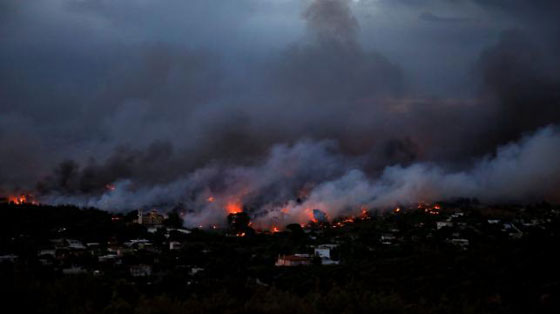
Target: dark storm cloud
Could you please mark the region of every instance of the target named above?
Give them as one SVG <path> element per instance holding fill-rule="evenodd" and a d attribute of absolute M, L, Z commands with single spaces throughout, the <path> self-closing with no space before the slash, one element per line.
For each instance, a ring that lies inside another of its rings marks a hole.
<path fill-rule="evenodd" d="M 428 190 L 432 198 L 470 195 L 488 199 L 506 199 L 504 165 L 521 164 L 542 174 L 541 167 L 548 167 L 557 135 L 556 128 L 538 129 L 559 122 L 559 84 L 557 22 L 553 17 L 554 2 L 542 1 L 483 2 L 470 0 L 380 1 L 322 0 L 162 1 L 61 0 L 28 2 L 8 1 L 0 18 L 0 185 L 5 189 L 36 189 L 41 193 L 44 201 L 98 206 L 105 209 L 123 210 L 140 206 L 184 204 L 196 213 L 195 223 L 224 214 L 218 209 L 230 200 L 250 204 L 258 217 L 275 217 L 284 205 L 303 215 L 295 196 L 302 190 L 310 190 L 310 200 L 337 214 L 362 202 L 374 206 L 386 206 L 398 199 L 412 200 Z M 516 190 L 525 197 L 554 197 L 546 185 L 537 185 L 529 172 L 510 175 L 538 187 L 543 193 L 520 183 Z M 538 148 L 538 159 L 505 158 L 501 151 L 533 151 Z M 213 193 L 219 200 L 213 205 L 204 200 Z M 499 174 L 482 174 L 483 169 L 499 169 Z M 491 195 L 483 191 L 488 187 L 502 192 Z M 116 191 L 107 190 L 108 184 L 116 185 Z"/>

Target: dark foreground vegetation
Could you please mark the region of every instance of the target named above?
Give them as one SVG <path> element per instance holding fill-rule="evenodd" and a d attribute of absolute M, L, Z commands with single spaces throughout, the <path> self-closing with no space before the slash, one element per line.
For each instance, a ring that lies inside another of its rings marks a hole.
<path fill-rule="evenodd" d="M 93 209 L 5 204 L 0 204 L 0 296 L 4 313 L 349 313 L 560 313 L 560 218 L 558 208 L 545 204 L 526 206 L 482 206 L 472 202 L 442 204 L 437 208 L 408 209 L 384 214 L 371 213 L 352 222 L 342 221 L 304 226 L 293 225 L 281 232 L 249 233 L 239 236 L 239 226 L 212 230 L 182 230 L 176 214 L 170 214 L 160 226 L 148 226 L 136 223 L 136 212 L 114 215 Z M 339 264 L 321 266 L 321 259 L 313 257 L 309 266 L 279 267 L 274 265 L 280 254 L 313 253 L 313 247 L 321 244 L 332 244 L 331 258 Z"/>

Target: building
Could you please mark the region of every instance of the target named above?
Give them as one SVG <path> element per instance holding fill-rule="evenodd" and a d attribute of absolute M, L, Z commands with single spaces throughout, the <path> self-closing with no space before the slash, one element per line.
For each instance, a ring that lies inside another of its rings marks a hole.
<path fill-rule="evenodd" d="M 62 269 L 62 273 L 66 275 L 76 275 L 83 274 L 87 273 L 87 270 L 80 266 L 74 266 L 73 264 L 73 266 L 66 268 Z"/>
<path fill-rule="evenodd" d="M 138 216 L 137 223 L 140 224 L 152 226 L 156 225 L 160 225 L 162 224 L 164 220 L 164 216 L 160 214 L 159 213 L 156 209 L 151 210 L 148 214 L 144 214 L 142 209 L 138 209 Z"/>
<path fill-rule="evenodd" d="M 7 255 L 1 255 L 0 258 L 0 263 L 4 262 L 8 262 L 13 263 L 18 259 L 18 257 L 17 255 L 9 254 Z"/>
<path fill-rule="evenodd" d="M 312 257 L 307 254 L 296 254 L 292 255 L 279 255 L 277 260 L 275 264 L 277 266 L 306 266 L 311 265 L 312 259 Z"/>
<path fill-rule="evenodd" d="M 182 245 L 181 242 L 175 241 L 170 241 L 169 244 L 169 250 L 178 250 L 180 249 Z"/>
<path fill-rule="evenodd" d="M 321 260 L 321 264 L 324 265 L 335 265 L 339 264 L 339 262 L 331 259 L 331 249 L 333 249 L 338 246 L 334 244 L 325 244 L 317 246 L 314 250 L 314 254 L 315 256 L 320 258 Z"/>
<path fill-rule="evenodd" d="M 453 227 L 453 223 L 448 221 L 438 221 L 436 224 L 437 230 L 439 230 L 443 228 L 449 228 Z"/>
<path fill-rule="evenodd" d="M 393 244 L 393 243 L 396 239 L 395 235 L 394 235 L 391 233 L 384 233 L 386 234 L 382 234 L 380 239 L 381 243 L 385 245 L 389 245 Z"/>
<path fill-rule="evenodd" d="M 470 243 L 471 242 L 467 239 L 459 238 L 454 238 L 448 241 L 454 245 L 463 249 L 467 249 Z"/>
<path fill-rule="evenodd" d="M 141 264 L 139 265 L 134 265 L 129 268 L 129 269 L 131 276 L 136 277 L 146 277 L 151 276 L 152 272 L 152 267 L 149 265 Z"/>

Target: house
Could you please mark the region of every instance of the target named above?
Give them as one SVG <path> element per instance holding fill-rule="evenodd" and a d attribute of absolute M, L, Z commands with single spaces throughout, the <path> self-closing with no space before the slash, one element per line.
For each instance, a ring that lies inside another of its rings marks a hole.
<path fill-rule="evenodd" d="M 18 256 L 17 255 L 9 254 L 7 255 L 1 255 L 0 258 L 0 263 L 5 262 L 9 262 L 13 263 L 17 260 Z"/>
<path fill-rule="evenodd" d="M 73 275 L 84 274 L 87 272 L 83 267 L 79 266 L 73 266 L 66 268 L 62 269 L 62 273 L 66 275 Z"/>
<path fill-rule="evenodd" d="M 129 268 L 130 273 L 132 277 L 146 277 L 151 276 L 152 272 L 152 267 L 149 265 L 142 264 L 138 265 L 134 265 Z"/>
<path fill-rule="evenodd" d="M 391 245 L 396 238 L 393 234 L 389 233 L 386 233 L 381 235 L 381 239 L 380 240 L 382 244 L 387 245 Z"/>
<path fill-rule="evenodd" d="M 279 255 L 277 260 L 275 264 L 275 266 L 304 266 L 311 265 L 312 259 L 311 255 L 305 254 L 296 254 L 292 255 Z"/>
<path fill-rule="evenodd" d="M 157 209 L 152 209 L 149 213 L 145 214 L 144 214 L 142 209 L 138 209 L 138 214 L 137 223 L 140 224 L 151 226 L 160 225 L 162 224 L 164 220 L 164 216 L 158 213 Z"/>
<path fill-rule="evenodd" d="M 46 256 L 52 256 L 53 258 L 56 257 L 56 250 L 54 249 L 41 249 L 43 250 L 39 250 L 37 255 L 39 256 L 37 257 Z"/>
<path fill-rule="evenodd" d="M 317 246 L 314 250 L 314 254 L 315 256 L 320 258 L 321 260 L 321 264 L 324 265 L 335 265 L 339 263 L 338 261 L 335 261 L 331 259 L 331 249 L 333 249 L 338 246 L 335 244 L 324 244 Z"/>
<path fill-rule="evenodd" d="M 437 222 L 436 223 L 436 229 L 439 230 L 443 228 L 449 228 L 453 227 L 453 223 L 448 221 L 439 221 Z"/>
<path fill-rule="evenodd" d="M 66 239 L 67 246 L 69 249 L 76 250 L 83 250 L 87 248 L 80 242 L 82 241 L 70 239 Z"/>
<path fill-rule="evenodd" d="M 314 254 L 322 259 L 330 259 L 330 247 L 320 246 L 319 246 L 314 249 Z"/>
<path fill-rule="evenodd" d="M 172 241 L 170 242 L 169 243 L 169 250 L 179 250 L 181 247 L 181 242 L 176 241 Z"/>
<path fill-rule="evenodd" d="M 107 262 L 115 262 L 119 257 L 117 255 L 113 254 L 108 254 L 106 255 L 98 256 L 98 260 L 100 263 Z"/>
<path fill-rule="evenodd" d="M 449 217 L 452 219 L 456 219 L 460 217 L 463 217 L 464 215 L 464 213 L 459 211 L 460 212 L 456 212 L 454 213 Z"/>
<path fill-rule="evenodd" d="M 468 239 L 458 238 L 454 238 L 449 241 L 449 242 L 454 245 L 463 249 L 469 248 L 468 247 L 470 243 Z"/>
<path fill-rule="evenodd" d="M 145 239 L 134 239 L 124 243 L 125 246 L 132 248 L 139 249 L 143 249 L 149 246 L 151 246 L 151 242 L 149 240 Z"/>
<path fill-rule="evenodd" d="M 503 226 L 502 231 L 507 232 L 510 237 L 515 239 L 519 239 L 523 237 L 523 232 L 516 226 L 512 223 L 505 223 Z"/>

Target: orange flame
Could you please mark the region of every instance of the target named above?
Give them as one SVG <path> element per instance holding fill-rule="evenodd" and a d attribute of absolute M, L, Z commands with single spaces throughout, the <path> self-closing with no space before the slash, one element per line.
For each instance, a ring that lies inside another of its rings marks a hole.
<path fill-rule="evenodd" d="M 213 196 L 209 196 L 207 199 L 207 201 L 211 203 L 215 201 L 215 198 Z"/>
<path fill-rule="evenodd" d="M 22 194 L 18 195 L 12 195 L 8 197 L 8 202 L 16 205 L 29 204 L 37 205 L 38 204 L 35 200 L 34 201 L 32 196 L 27 194 Z"/>
<path fill-rule="evenodd" d="M 318 221 L 313 214 L 313 212 L 310 208 L 306 208 L 304 211 L 307 215 L 309 217 L 309 221 L 314 222 L 312 223 L 317 223 Z"/>
<path fill-rule="evenodd" d="M 238 201 L 231 201 L 226 204 L 225 208 L 229 215 L 230 214 L 235 214 L 243 212 L 241 203 Z"/>
<path fill-rule="evenodd" d="M 276 233 L 280 231 L 278 227 L 274 226 L 273 226 L 271 230 L 272 233 Z"/>

